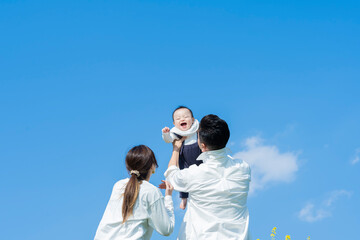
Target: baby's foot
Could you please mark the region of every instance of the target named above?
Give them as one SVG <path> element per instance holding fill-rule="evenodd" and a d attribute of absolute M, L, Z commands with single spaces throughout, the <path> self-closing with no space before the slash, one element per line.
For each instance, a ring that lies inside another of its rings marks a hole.
<path fill-rule="evenodd" d="M 184 210 L 185 210 L 187 203 L 187 198 L 182 198 L 180 205 L 180 208 Z"/>

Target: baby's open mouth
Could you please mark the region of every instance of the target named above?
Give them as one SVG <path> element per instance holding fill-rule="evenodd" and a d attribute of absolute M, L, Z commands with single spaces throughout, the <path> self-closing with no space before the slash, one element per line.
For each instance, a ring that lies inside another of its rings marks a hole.
<path fill-rule="evenodd" d="M 180 124 L 182 127 L 186 127 L 187 125 L 187 123 L 182 123 Z"/>

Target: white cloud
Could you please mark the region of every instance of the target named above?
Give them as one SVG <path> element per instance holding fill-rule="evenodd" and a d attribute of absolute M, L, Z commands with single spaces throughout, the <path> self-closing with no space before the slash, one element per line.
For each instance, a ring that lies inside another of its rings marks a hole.
<path fill-rule="evenodd" d="M 307 203 L 304 208 L 301 209 L 299 213 L 299 218 L 304 221 L 309 222 L 313 222 L 318 221 L 324 218 L 331 216 L 331 214 L 330 212 L 323 209 L 315 209 L 315 208 L 314 204 L 310 203 Z"/>
<path fill-rule="evenodd" d="M 252 179 L 250 188 L 250 192 L 253 193 L 253 192 L 261 189 L 270 184 L 282 182 L 292 182 L 295 178 L 295 174 L 298 169 L 298 154 L 293 152 L 280 153 L 279 149 L 275 146 L 269 145 L 265 145 L 262 138 L 256 137 L 251 137 L 246 140 L 244 144 L 246 150 L 234 154 L 234 157 L 242 159 L 250 164 L 252 171 Z"/>
<path fill-rule="evenodd" d="M 355 156 L 352 158 L 350 162 L 352 163 L 350 164 L 354 164 L 353 165 L 359 162 L 360 160 L 360 155 L 359 157 L 360 153 L 360 148 L 357 148 L 355 151 Z"/>
<path fill-rule="evenodd" d="M 342 196 L 351 197 L 352 193 L 348 191 L 344 190 L 337 190 L 332 192 L 331 192 L 329 197 L 323 202 L 325 206 L 329 207 Z"/>
<path fill-rule="evenodd" d="M 332 206 L 336 200 L 337 201 L 341 196 L 351 197 L 352 193 L 348 191 L 344 190 L 337 190 L 332 192 L 331 192 L 327 198 L 320 204 L 319 203 L 317 207 L 312 203 L 308 203 L 299 211 L 298 216 L 300 220 L 312 223 L 313 222 L 319 221 L 325 218 L 332 216 L 332 212 L 331 211 L 333 210 Z"/>

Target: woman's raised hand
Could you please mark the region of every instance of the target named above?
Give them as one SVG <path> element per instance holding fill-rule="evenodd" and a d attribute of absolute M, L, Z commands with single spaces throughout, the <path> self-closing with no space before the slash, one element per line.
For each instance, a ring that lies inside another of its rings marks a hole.
<path fill-rule="evenodd" d="M 161 189 L 166 189 L 165 192 L 165 196 L 169 196 L 167 195 L 171 196 L 173 191 L 173 187 L 168 181 L 162 180 L 160 181 L 164 182 L 160 184 L 159 187 Z"/>

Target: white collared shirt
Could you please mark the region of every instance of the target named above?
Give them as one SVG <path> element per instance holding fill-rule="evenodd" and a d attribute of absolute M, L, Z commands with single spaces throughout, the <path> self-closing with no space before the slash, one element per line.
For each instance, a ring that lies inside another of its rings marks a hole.
<path fill-rule="evenodd" d="M 181 170 L 175 166 L 170 166 L 164 174 L 166 178 L 174 187 L 175 191 L 189 192 L 188 206 L 178 235 L 178 239 L 205 239 L 209 240 L 216 239 L 225 239 L 250 240 L 249 225 L 249 215 L 247 205 L 247 199 L 251 177 L 251 173 L 249 165 L 242 160 L 234 159 L 227 155 L 227 150 L 224 148 L 219 150 L 203 152 L 197 159 L 204 161 L 200 166 L 193 165 L 186 169 Z"/>
<path fill-rule="evenodd" d="M 139 194 L 133 209 L 133 213 L 124 224 L 122 221 L 122 212 L 123 194 L 129 178 L 118 181 L 114 186 L 112 193 L 103 216 L 98 227 L 95 237 L 95 240 L 108 240 L 127 239 L 131 240 L 140 239 L 147 240 L 151 238 L 153 230 L 154 229 L 159 233 L 166 236 L 170 235 L 173 231 L 175 223 L 172 196 L 163 196 L 158 188 L 146 181 L 142 181 L 140 187 Z"/>

